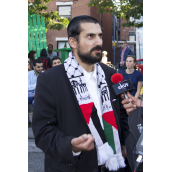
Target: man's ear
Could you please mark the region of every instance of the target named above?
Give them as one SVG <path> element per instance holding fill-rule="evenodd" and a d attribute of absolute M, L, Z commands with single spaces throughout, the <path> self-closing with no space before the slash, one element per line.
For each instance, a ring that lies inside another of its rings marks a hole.
<path fill-rule="evenodd" d="M 76 39 L 74 37 L 70 37 L 68 43 L 69 41 L 69 45 L 74 49 L 76 49 L 78 44 Z"/>
<path fill-rule="evenodd" d="M 33 66 L 33 69 L 35 69 L 35 66 Z"/>

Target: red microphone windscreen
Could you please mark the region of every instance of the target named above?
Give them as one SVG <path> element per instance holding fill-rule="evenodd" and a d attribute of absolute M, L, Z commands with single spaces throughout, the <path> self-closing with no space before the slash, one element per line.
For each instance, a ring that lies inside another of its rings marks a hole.
<path fill-rule="evenodd" d="M 123 81 L 123 75 L 119 73 L 116 73 L 111 76 L 111 81 L 115 84 L 119 83 L 119 82 Z"/>

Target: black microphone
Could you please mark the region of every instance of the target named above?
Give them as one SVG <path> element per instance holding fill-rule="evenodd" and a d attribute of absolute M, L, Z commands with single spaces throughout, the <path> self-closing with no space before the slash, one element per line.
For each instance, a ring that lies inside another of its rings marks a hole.
<path fill-rule="evenodd" d="M 134 88 L 130 80 L 127 80 L 123 81 L 123 77 L 122 74 L 118 73 L 116 73 L 112 75 L 111 80 L 114 84 L 115 85 L 112 85 L 113 88 L 117 96 L 118 95 L 124 93 L 125 98 L 128 99 L 129 99 L 126 93 L 128 91 L 130 91 L 134 89 Z"/>

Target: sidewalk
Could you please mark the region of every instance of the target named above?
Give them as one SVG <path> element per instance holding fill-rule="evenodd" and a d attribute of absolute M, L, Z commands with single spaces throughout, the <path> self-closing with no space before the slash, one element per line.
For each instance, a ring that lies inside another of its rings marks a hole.
<path fill-rule="evenodd" d="M 37 147 L 36 148 L 35 141 L 33 134 L 32 128 L 28 128 L 28 172 L 44 172 L 44 154 L 42 150 Z M 32 117 L 33 113 L 31 112 L 30 111 L 29 116 L 32 122 Z"/>

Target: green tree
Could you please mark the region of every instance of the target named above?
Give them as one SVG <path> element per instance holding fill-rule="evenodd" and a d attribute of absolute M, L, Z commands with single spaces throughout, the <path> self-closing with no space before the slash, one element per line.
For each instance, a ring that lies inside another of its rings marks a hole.
<path fill-rule="evenodd" d="M 63 28 L 67 28 L 68 24 L 69 24 L 69 20 L 66 18 L 60 17 L 58 13 L 58 11 L 52 11 L 48 12 L 46 11 L 48 8 L 47 4 L 51 1 L 53 0 L 34 0 L 34 2 L 28 1 L 28 12 L 30 15 L 35 14 L 42 16 L 45 18 L 45 22 L 46 32 L 49 29 L 57 30 L 58 31 L 62 29 Z"/>
<path fill-rule="evenodd" d="M 112 14 L 124 20 L 126 22 L 121 25 L 124 27 L 132 27 L 130 26 L 137 27 L 143 27 L 143 22 L 139 22 L 135 20 L 142 18 L 141 17 L 143 16 L 143 0 L 91 0 L 91 2 L 89 4 L 90 8 L 92 6 L 98 7 L 98 12 L 99 14 L 105 12 Z"/>

